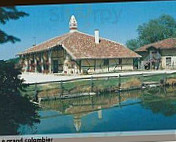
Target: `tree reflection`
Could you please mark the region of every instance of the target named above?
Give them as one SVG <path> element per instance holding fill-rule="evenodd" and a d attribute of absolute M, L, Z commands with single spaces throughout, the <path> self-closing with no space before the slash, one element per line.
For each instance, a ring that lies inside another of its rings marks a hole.
<path fill-rule="evenodd" d="M 0 135 L 10 135 L 19 134 L 18 129 L 21 124 L 26 124 L 31 126 L 35 123 L 39 123 L 39 117 L 36 111 L 39 107 L 32 103 L 31 103 L 27 97 L 21 96 L 21 91 L 24 90 L 25 86 L 26 85 L 22 85 L 23 81 L 18 78 L 19 73 L 20 75 L 20 69 L 16 69 L 14 64 L 3 61 L 0 61 Z"/>
<path fill-rule="evenodd" d="M 175 89 L 173 88 L 154 88 L 156 89 L 152 89 L 144 91 L 144 94 L 142 94 L 142 103 L 143 107 L 148 109 L 152 110 L 153 113 L 160 113 L 166 116 L 171 116 L 176 114 L 176 100 Z M 168 92 L 169 91 L 171 92 Z"/>

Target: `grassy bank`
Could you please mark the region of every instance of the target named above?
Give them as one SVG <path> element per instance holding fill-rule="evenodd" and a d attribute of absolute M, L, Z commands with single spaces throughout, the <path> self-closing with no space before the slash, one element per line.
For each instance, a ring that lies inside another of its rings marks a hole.
<path fill-rule="evenodd" d="M 90 80 L 84 80 L 61 83 L 57 83 L 43 84 L 37 85 L 37 90 L 39 98 L 40 97 L 44 97 L 57 96 L 61 94 L 71 94 L 89 92 L 97 92 L 114 91 L 119 89 L 119 87 L 122 89 L 139 88 L 145 82 L 155 82 L 160 83 L 162 79 L 163 80 L 166 79 L 167 81 L 166 83 L 170 85 L 172 82 L 176 82 L 176 74 L 157 74 L 153 75 L 140 75 L 121 77 L 120 78 L 116 77 L 108 78 L 109 77 L 96 79 Z M 34 85 L 29 85 L 31 86 L 27 87 L 25 92 L 22 93 L 25 95 L 29 95 L 27 96 L 33 97 L 35 93 L 35 90 L 36 86 Z"/>

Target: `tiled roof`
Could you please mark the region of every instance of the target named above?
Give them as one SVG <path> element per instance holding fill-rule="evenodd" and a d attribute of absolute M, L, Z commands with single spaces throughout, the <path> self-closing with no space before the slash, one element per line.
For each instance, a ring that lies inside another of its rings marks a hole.
<path fill-rule="evenodd" d="M 148 51 L 146 50 L 150 47 L 154 47 L 158 49 L 176 49 L 176 38 L 167 38 L 169 39 L 164 39 L 164 40 L 153 43 L 146 45 L 143 46 L 135 50 L 136 51 L 138 52 L 143 51 Z"/>
<path fill-rule="evenodd" d="M 57 37 L 54 38 L 46 41 L 42 43 L 27 49 L 26 51 L 25 49 L 25 51 L 18 54 L 19 55 L 31 53 L 44 51 L 45 50 L 49 50 L 51 48 L 56 46 L 57 44 L 58 46 L 58 42 L 63 40 L 64 39 L 71 34 L 70 33 Z"/>
<path fill-rule="evenodd" d="M 95 37 L 84 33 L 78 32 L 72 32 L 74 33 L 69 33 L 64 35 L 47 41 L 28 49 L 20 54 L 25 54 L 37 52 L 40 52 L 44 50 L 47 50 L 58 45 L 62 45 L 65 50 L 75 59 L 92 59 L 111 58 L 135 58 L 142 57 L 133 51 L 118 43 L 117 42 L 108 40 L 109 39 L 100 38 L 100 43 L 98 44 L 95 43 Z"/>

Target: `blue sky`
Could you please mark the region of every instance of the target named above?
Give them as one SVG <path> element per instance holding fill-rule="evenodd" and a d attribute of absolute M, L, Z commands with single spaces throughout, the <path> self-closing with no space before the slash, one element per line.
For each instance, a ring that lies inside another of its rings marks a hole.
<path fill-rule="evenodd" d="M 32 46 L 35 42 L 35 40 L 37 44 L 44 41 L 62 34 L 69 32 L 69 27 L 68 23 L 71 15 L 74 14 L 78 22 L 78 30 L 93 35 L 95 29 L 99 29 L 100 33 L 100 36 L 125 44 L 127 40 L 137 37 L 137 29 L 138 25 L 142 24 L 150 20 L 158 17 L 163 14 L 168 14 L 172 16 L 176 19 L 176 1 L 168 1 L 163 2 L 135 2 L 113 3 L 75 4 L 55 5 L 49 5 L 27 6 L 18 6 L 17 9 L 24 11 L 30 16 L 22 18 L 18 20 L 13 20 L 9 21 L 6 25 L 0 25 L 2 30 L 21 39 L 21 42 L 17 42 L 14 44 L 10 43 L 2 44 L 0 46 L 0 59 L 7 59 L 15 57 L 17 53 L 26 49 Z"/>

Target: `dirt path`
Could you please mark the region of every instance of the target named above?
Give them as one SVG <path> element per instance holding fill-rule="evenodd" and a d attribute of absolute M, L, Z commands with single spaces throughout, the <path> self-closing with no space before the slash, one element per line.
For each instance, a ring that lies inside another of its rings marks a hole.
<path fill-rule="evenodd" d="M 170 73 L 176 73 L 176 70 L 157 70 L 152 71 L 133 71 L 129 72 L 115 73 L 96 74 L 92 75 L 69 75 L 71 76 L 65 75 L 48 74 L 34 73 L 24 73 L 19 77 L 22 78 L 25 80 L 25 83 L 39 83 L 46 82 L 59 81 L 63 80 L 62 81 L 74 79 L 78 79 L 96 77 L 104 77 L 119 76 L 119 74 L 122 76 L 133 75 L 144 74 L 148 73 L 146 74 L 153 74 Z"/>

